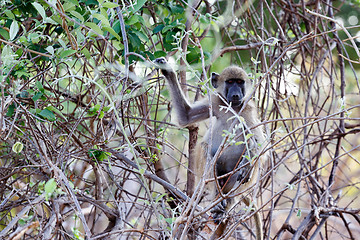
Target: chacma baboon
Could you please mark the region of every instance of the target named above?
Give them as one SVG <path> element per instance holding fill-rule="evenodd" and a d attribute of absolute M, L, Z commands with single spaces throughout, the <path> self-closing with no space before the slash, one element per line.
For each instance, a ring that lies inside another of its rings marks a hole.
<path fill-rule="evenodd" d="M 263 129 L 259 124 L 260 122 L 257 116 L 257 109 L 252 100 L 249 100 L 251 92 L 251 83 L 246 73 L 242 68 L 235 66 L 227 67 L 220 75 L 212 72 L 211 82 L 216 91 L 210 98 L 211 102 L 206 99 L 194 104 L 190 104 L 181 89 L 177 79 L 176 74 L 164 58 L 159 58 L 154 61 L 161 70 L 167 80 L 172 99 L 172 103 L 177 115 L 179 125 L 184 127 L 203 120 L 207 119 L 212 116 L 211 128 L 205 134 L 203 142 L 196 147 L 196 175 L 202 177 L 206 160 L 209 152 L 212 158 L 215 158 L 215 173 L 217 181 L 215 194 L 218 195 L 219 191 L 224 194 L 242 191 L 253 184 L 257 179 L 260 166 L 262 160 L 258 156 L 265 141 Z M 225 199 L 211 210 L 215 222 L 220 222 L 226 212 L 230 207 L 231 199 Z M 258 239 L 262 239 L 262 228 L 259 214 L 258 213 L 255 220 L 257 227 L 257 235 Z M 243 198 L 246 205 L 250 202 L 248 198 Z"/>

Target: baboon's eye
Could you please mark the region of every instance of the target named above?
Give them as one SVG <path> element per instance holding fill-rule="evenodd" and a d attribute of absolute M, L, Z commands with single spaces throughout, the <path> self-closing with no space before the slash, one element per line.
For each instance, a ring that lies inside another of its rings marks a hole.
<path fill-rule="evenodd" d="M 232 84 L 233 82 L 233 80 L 231 79 L 226 81 L 228 82 L 226 83 Z"/>
<path fill-rule="evenodd" d="M 236 83 L 237 81 L 237 84 L 244 84 L 244 81 L 241 79 L 237 79 Z"/>

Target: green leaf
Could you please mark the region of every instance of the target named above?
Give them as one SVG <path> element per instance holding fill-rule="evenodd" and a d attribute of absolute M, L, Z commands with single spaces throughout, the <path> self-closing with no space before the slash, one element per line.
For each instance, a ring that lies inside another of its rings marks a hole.
<path fill-rule="evenodd" d="M 106 106 L 108 107 L 104 107 L 103 106 L 102 111 L 106 112 L 110 110 L 111 108 L 111 106 Z"/>
<path fill-rule="evenodd" d="M 47 109 L 42 110 L 39 114 L 42 117 L 50 121 L 55 121 L 56 119 L 56 118 L 53 112 Z"/>
<path fill-rule="evenodd" d="M 138 37 L 144 41 L 147 41 L 149 38 L 148 39 L 147 35 L 145 35 L 142 31 L 132 30 Z"/>
<path fill-rule="evenodd" d="M 140 47 L 142 45 L 141 42 L 141 41 L 137 35 L 133 33 L 128 33 L 129 42 L 130 42 L 133 47 Z"/>
<path fill-rule="evenodd" d="M 30 33 L 28 37 L 32 43 L 36 44 L 40 42 L 41 38 L 41 37 L 38 33 L 32 32 L 34 33 Z"/>
<path fill-rule="evenodd" d="M 139 53 L 146 59 L 154 60 L 155 58 L 152 52 L 146 51 Z"/>
<path fill-rule="evenodd" d="M 34 2 L 34 3 L 31 4 L 36 8 L 36 9 L 43 19 L 45 19 L 47 17 L 44 9 L 39 3 Z"/>
<path fill-rule="evenodd" d="M 108 8 L 114 8 L 120 6 L 118 4 L 110 2 L 106 2 L 102 4 L 103 7 Z"/>
<path fill-rule="evenodd" d="M 19 153 L 23 150 L 24 145 L 20 142 L 17 142 L 13 145 L 12 150 L 12 151 L 18 154 Z"/>
<path fill-rule="evenodd" d="M 134 15 L 125 21 L 126 25 L 130 25 L 130 26 L 138 22 L 139 22 L 139 17 L 138 15 Z"/>
<path fill-rule="evenodd" d="M 16 107 L 14 103 L 12 103 L 8 108 L 8 110 L 6 114 L 7 117 L 12 117 L 15 111 Z"/>
<path fill-rule="evenodd" d="M 300 26 L 302 32 L 306 32 L 306 26 L 304 22 L 302 22 L 301 21 Z"/>
<path fill-rule="evenodd" d="M 93 17 L 96 18 L 102 22 L 102 24 L 101 22 L 102 26 L 110 26 L 110 24 L 107 17 L 106 17 L 101 14 L 93 14 Z"/>
<path fill-rule="evenodd" d="M 94 113 L 95 113 L 100 110 L 101 105 L 100 104 L 96 104 L 96 105 L 90 108 L 89 111 L 89 112 Z"/>
<path fill-rule="evenodd" d="M 10 39 L 9 32 L 2 28 L 0 28 L 0 34 L 4 39 L 9 40 Z"/>
<path fill-rule="evenodd" d="M 81 31 L 81 28 L 77 28 L 76 30 L 75 28 L 75 33 L 77 38 L 77 42 L 81 42 L 85 41 L 86 38 L 85 37 Z"/>
<path fill-rule="evenodd" d="M 79 2 L 86 4 L 84 5 L 89 6 L 93 5 L 98 6 L 98 1 L 96 0 L 82 0 Z"/>
<path fill-rule="evenodd" d="M 182 6 L 178 5 L 170 5 L 171 12 L 175 14 L 180 14 L 184 13 L 184 8 Z"/>
<path fill-rule="evenodd" d="M 116 37 L 117 40 L 121 41 L 121 39 L 119 35 L 114 31 L 114 29 L 109 26 L 105 26 L 104 25 L 103 30 L 107 31 L 115 37 Z"/>
<path fill-rule="evenodd" d="M 72 55 L 76 52 L 77 52 L 77 50 L 69 49 L 66 50 L 62 52 L 61 51 L 60 58 L 64 58 L 68 57 Z"/>
<path fill-rule="evenodd" d="M 141 6 L 142 8 L 144 4 L 145 4 L 146 0 L 137 0 L 137 3 L 131 7 L 129 9 L 130 12 L 134 13 L 140 10 Z"/>
<path fill-rule="evenodd" d="M 215 32 L 219 32 L 220 30 L 219 26 L 222 25 L 218 23 L 220 22 L 215 21 L 211 21 L 211 24 Z"/>
<path fill-rule="evenodd" d="M 251 61 L 255 64 L 260 64 L 261 62 L 262 61 L 257 61 L 255 58 L 251 57 Z"/>
<path fill-rule="evenodd" d="M 253 135 L 254 137 L 254 134 L 247 134 L 245 137 L 246 140 L 250 139 Z"/>
<path fill-rule="evenodd" d="M 47 106 L 49 107 L 44 108 L 52 112 L 54 112 L 58 114 L 59 116 L 65 120 L 67 120 L 65 116 L 63 115 L 61 111 L 56 108 L 52 106 Z"/>
<path fill-rule="evenodd" d="M 43 96 L 43 93 L 41 92 L 37 92 L 32 98 L 33 101 L 35 102 Z"/>
<path fill-rule="evenodd" d="M 167 25 L 160 31 L 163 33 L 165 33 L 169 30 L 174 28 L 175 27 L 171 25 Z"/>
<path fill-rule="evenodd" d="M 158 196 L 155 200 L 156 204 L 157 203 L 165 196 L 166 196 L 165 192 L 164 194 Z"/>
<path fill-rule="evenodd" d="M 54 25 L 58 25 L 60 24 L 51 18 L 50 17 L 46 17 L 44 20 L 45 23 L 49 23 Z"/>
<path fill-rule="evenodd" d="M 101 162 L 108 159 L 109 156 L 111 156 L 111 153 L 96 149 L 90 149 L 88 153 L 90 157 L 91 157 L 100 162 Z"/>
<path fill-rule="evenodd" d="M 35 84 L 35 85 L 39 91 L 44 92 L 44 88 L 41 82 L 40 81 L 36 81 Z"/>
<path fill-rule="evenodd" d="M 72 11 L 69 13 L 75 17 L 80 20 L 81 23 L 83 23 L 85 19 L 84 19 L 83 15 L 82 15 L 76 11 Z"/>
<path fill-rule="evenodd" d="M 165 26 L 162 24 L 161 24 L 157 26 L 153 29 L 153 33 L 155 34 L 161 32 Z"/>
<path fill-rule="evenodd" d="M 16 36 L 19 30 L 19 26 L 17 21 L 13 20 L 11 25 L 10 28 L 9 34 L 10 38 L 10 40 L 13 40 Z"/>
<path fill-rule="evenodd" d="M 53 47 L 54 46 L 48 46 L 46 49 L 48 52 L 49 53 L 52 55 L 54 55 L 55 51 Z"/>
<path fill-rule="evenodd" d="M 48 180 L 45 185 L 44 189 L 47 194 L 52 194 L 55 190 L 57 186 L 57 184 L 54 178 L 52 178 Z"/>
<path fill-rule="evenodd" d="M 236 146 L 244 144 L 244 141 L 239 141 L 235 143 Z"/>
<path fill-rule="evenodd" d="M 171 224 L 177 219 L 174 217 L 170 218 L 165 218 L 165 221 L 170 224 Z"/>
<path fill-rule="evenodd" d="M 154 57 L 157 58 L 162 57 L 166 57 L 167 53 L 166 55 L 166 52 L 162 51 L 157 51 L 154 53 Z"/>
<path fill-rule="evenodd" d="M 289 189 L 290 190 L 294 190 L 295 188 L 296 187 L 292 184 L 286 183 L 288 184 L 286 184 Z"/>
<path fill-rule="evenodd" d="M 77 6 L 80 6 L 78 1 L 76 0 L 67 0 Z"/>
<path fill-rule="evenodd" d="M 81 53 L 83 53 L 86 58 L 89 59 L 91 58 L 91 54 L 88 50 L 87 48 L 83 48 L 81 51 Z"/>
<path fill-rule="evenodd" d="M 99 26 L 94 23 L 90 22 L 86 22 L 88 23 L 83 24 L 88 27 L 95 32 L 101 35 L 103 35 L 103 31 L 101 30 Z"/>
<path fill-rule="evenodd" d="M 98 118 L 101 119 L 104 117 L 104 113 L 105 112 L 101 111 Z"/>
<path fill-rule="evenodd" d="M 115 41 L 114 40 L 113 45 L 115 48 L 115 49 L 119 51 L 124 49 L 124 47 L 122 43 L 117 41 Z"/>
<path fill-rule="evenodd" d="M 64 4 L 63 2 L 63 8 L 65 12 L 70 12 L 75 10 L 76 8 L 76 7 L 73 3 L 69 2 L 65 2 Z"/>
<path fill-rule="evenodd" d="M 11 12 L 13 11 L 7 10 L 4 11 L 4 12 L 9 19 L 15 19 L 15 15 Z"/>
<path fill-rule="evenodd" d="M 210 24 L 210 19 L 203 15 L 201 15 L 199 19 L 201 23 L 206 24 Z"/>

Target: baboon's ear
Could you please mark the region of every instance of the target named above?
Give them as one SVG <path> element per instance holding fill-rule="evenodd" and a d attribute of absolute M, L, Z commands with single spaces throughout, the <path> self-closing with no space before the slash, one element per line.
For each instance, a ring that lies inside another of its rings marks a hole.
<path fill-rule="evenodd" d="M 211 83 L 215 89 L 216 88 L 218 87 L 218 82 L 219 74 L 218 74 L 214 72 L 212 72 L 211 75 Z"/>

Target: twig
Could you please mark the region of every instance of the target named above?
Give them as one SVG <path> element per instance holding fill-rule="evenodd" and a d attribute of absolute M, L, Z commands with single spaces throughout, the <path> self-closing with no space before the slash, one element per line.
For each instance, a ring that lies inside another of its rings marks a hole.
<path fill-rule="evenodd" d="M 14 47 L 23 49 L 24 51 L 29 52 L 42 56 L 50 58 L 52 57 L 51 55 L 39 52 L 29 49 L 27 49 L 21 46 L 15 44 L 11 42 L 9 42 L 0 38 L 0 42 L 2 42 L 8 45 L 10 45 Z"/>
<path fill-rule="evenodd" d="M 181 200 L 186 201 L 188 200 L 188 198 L 185 194 L 169 183 L 167 182 L 155 175 L 146 170 L 143 173 L 144 176 L 151 179 L 155 181 L 164 187 Z M 124 161 L 125 163 L 138 170 L 139 170 L 138 166 L 124 155 L 116 151 L 111 149 L 107 149 L 107 151 L 111 152 L 114 156 L 120 160 Z M 140 172 L 137 173 L 140 174 Z"/>

